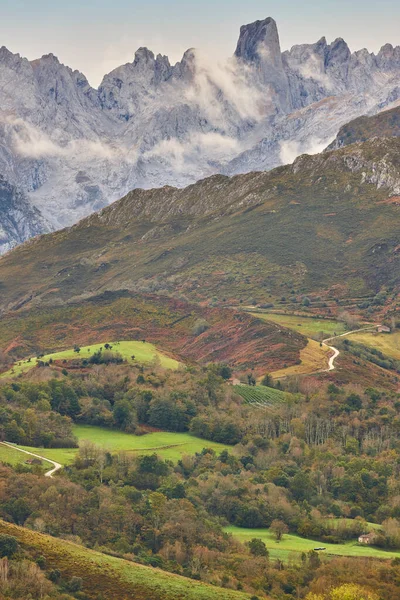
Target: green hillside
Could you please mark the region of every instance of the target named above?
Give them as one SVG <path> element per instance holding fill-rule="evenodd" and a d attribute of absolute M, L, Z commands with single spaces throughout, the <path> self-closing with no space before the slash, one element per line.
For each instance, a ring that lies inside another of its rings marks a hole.
<path fill-rule="evenodd" d="M 0 331 L 0 348 L 11 358 L 4 371 L 8 371 L 15 362 L 42 354 L 51 355 L 63 349 L 78 346 L 85 348 L 103 344 L 105 340 L 129 340 L 142 351 L 153 347 L 143 345 L 143 340 L 155 345 L 162 354 L 170 354 L 183 363 L 227 362 L 240 371 L 254 368 L 259 373 L 280 369 L 284 364 L 293 365 L 298 359 L 300 351 L 306 344 L 306 338 L 274 324 L 257 319 L 247 314 L 226 308 L 202 307 L 180 300 L 157 296 L 141 295 L 125 291 L 102 294 L 60 306 L 43 306 L 15 311 L 3 315 Z M 198 334 L 196 328 L 199 323 L 206 324 L 204 333 Z"/>
<path fill-rule="evenodd" d="M 0 520 L 0 533 L 15 536 L 23 548 L 36 557 L 43 555 L 48 569 L 57 568 L 63 578 L 80 577 L 83 582 L 83 593 L 88 600 L 97 600 L 101 598 L 109 598 L 115 600 L 126 600 L 131 597 L 137 600 L 243 600 L 250 597 L 242 593 L 211 586 L 125 560 L 102 554 L 67 541 L 47 536 Z"/>
<path fill-rule="evenodd" d="M 125 360 L 129 362 L 145 363 L 157 360 L 161 367 L 175 369 L 179 367 L 180 363 L 174 359 L 167 356 L 160 351 L 152 344 L 141 341 L 120 341 L 116 342 L 107 342 L 81 347 L 77 353 L 73 348 L 63 351 L 51 353 L 41 356 L 40 361 L 46 363 L 50 361 L 55 362 L 69 361 L 79 359 L 88 359 L 95 353 L 104 348 L 105 343 L 110 346 L 112 352 L 117 353 Z M 37 366 L 39 359 L 30 359 L 17 361 L 11 369 L 0 376 L 0 378 L 14 377 L 20 374 L 28 371 Z"/>
<path fill-rule="evenodd" d="M 394 138 L 369 142 L 314 156 L 301 156 L 294 164 L 264 173 L 252 173 L 231 178 L 217 175 L 184 189 L 134 190 L 121 200 L 82 221 L 74 227 L 33 240 L 3 257 L 0 262 L 1 306 L 7 310 L 40 306 L 58 306 L 106 291 L 127 290 L 176 296 L 222 304 L 234 301 L 283 302 L 293 295 L 317 294 L 323 298 L 347 298 L 373 296 L 381 287 L 395 285 L 399 280 L 398 252 L 400 216 L 397 204 L 388 200 L 393 194 L 391 186 L 399 173 L 400 139 Z"/>

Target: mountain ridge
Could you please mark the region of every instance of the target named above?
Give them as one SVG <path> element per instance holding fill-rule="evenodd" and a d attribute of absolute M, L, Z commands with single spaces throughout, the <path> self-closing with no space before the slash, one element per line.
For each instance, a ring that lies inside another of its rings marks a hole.
<path fill-rule="evenodd" d="M 239 175 L 232 178 L 216 175 L 183 189 L 168 187 L 152 190 L 133 190 L 124 198 L 70 228 L 29 241 L 0 259 L 0 280 L 2 284 L 1 308 L 3 313 L 20 306 L 55 305 L 107 291 L 128 290 L 135 292 L 187 297 L 196 302 L 234 302 L 256 300 L 260 303 L 277 302 L 282 295 L 301 297 L 310 294 L 324 298 L 347 298 L 378 293 L 382 287 L 397 289 L 399 278 L 399 217 L 398 198 L 400 194 L 400 139 L 392 138 L 353 144 L 344 148 L 314 156 L 301 156 L 292 165 L 278 168 L 270 172 Z"/>
<path fill-rule="evenodd" d="M 339 39 L 329 45 L 324 37 L 314 44 L 295 45 L 290 51 L 281 52 L 278 29 L 274 20 L 270 18 L 242 27 L 236 52 L 224 65 L 208 59 L 195 49 L 187 50 L 181 61 L 172 66 L 168 58 L 144 48 L 137 50 L 133 62 L 118 67 L 105 76 L 98 89 L 92 88 L 84 74 L 62 65 L 52 53 L 30 62 L 3 47 L 0 51 L 0 173 L 23 193 L 53 230 L 67 226 L 114 201 L 136 187 L 149 189 L 166 185 L 182 187 L 218 172 L 229 175 L 257 170 L 268 170 L 303 153 L 322 150 L 336 135 L 342 125 L 361 114 L 373 114 L 400 99 L 400 49 L 386 44 L 377 55 L 364 50 L 351 54 L 345 42 Z"/>

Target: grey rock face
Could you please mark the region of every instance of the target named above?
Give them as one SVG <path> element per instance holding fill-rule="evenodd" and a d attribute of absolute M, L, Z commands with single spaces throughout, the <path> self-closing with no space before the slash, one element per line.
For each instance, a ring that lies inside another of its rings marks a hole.
<path fill-rule="evenodd" d="M 0 176 L 0 253 L 3 253 L 32 237 L 49 230 L 46 223 L 40 214 L 38 210 L 31 206 L 26 197 L 13 186 L 8 183 L 4 178 Z"/>
<path fill-rule="evenodd" d="M 314 44 L 297 45 L 282 54 L 276 22 L 269 18 L 242 27 L 234 57 L 221 65 L 191 48 L 176 65 L 171 65 L 166 56 L 155 56 L 148 48 L 140 48 L 130 62 L 115 69 L 104 78 L 98 90 L 92 88 L 84 75 L 63 65 L 51 54 L 31 62 L 4 48 L 0 48 L 0 172 L 11 185 L 17 186 L 38 211 L 37 228 L 48 222 L 53 229 L 68 225 L 119 198 L 135 187 L 149 188 L 167 185 L 184 186 L 214 173 L 231 174 L 268 169 L 293 160 L 301 153 L 319 151 L 333 140 L 342 125 L 363 114 L 375 114 L 400 99 L 400 49 L 386 44 L 376 56 L 363 49 L 352 54 L 344 40 L 338 39 L 329 45 L 324 37 Z M 20 240 L 31 231 L 21 224 L 21 234 L 10 234 L 9 243 Z"/>

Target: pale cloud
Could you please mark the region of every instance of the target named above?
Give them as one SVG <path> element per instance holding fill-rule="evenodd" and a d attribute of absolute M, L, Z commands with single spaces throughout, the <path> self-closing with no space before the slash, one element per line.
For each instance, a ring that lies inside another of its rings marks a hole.
<path fill-rule="evenodd" d="M 306 61 L 300 65 L 296 66 L 298 73 L 307 79 L 312 79 L 317 82 L 321 84 L 324 88 L 328 90 L 332 90 L 334 86 L 328 75 L 324 72 L 324 68 L 323 61 L 313 54 L 310 54 Z"/>
<path fill-rule="evenodd" d="M 234 157 L 240 149 L 240 145 L 238 141 L 232 138 L 213 132 L 202 134 L 197 133 L 190 136 L 185 140 L 181 141 L 173 138 L 168 140 L 163 140 L 157 144 L 154 148 L 143 155 L 144 159 L 160 158 L 166 161 L 177 171 L 182 172 L 188 169 L 191 163 L 197 164 L 199 160 L 212 156 L 214 161 L 224 161 Z"/>
<path fill-rule="evenodd" d="M 220 62 L 195 49 L 195 71 L 193 85 L 187 90 L 186 95 L 187 100 L 200 106 L 216 126 L 224 126 L 224 102 L 231 105 L 241 119 L 261 120 L 265 115 L 264 105 L 266 100 L 262 95 L 261 91 L 250 85 L 247 79 L 247 71 L 246 67 L 233 58 L 224 62 Z"/>
<path fill-rule="evenodd" d="M 302 143 L 298 141 L 290 140 L 280 142 L 280 159 L 282 164 L 292 164 L 299 155 L 306 154 L 312 155 L 321 153 L 328 146 L 332 139 L 319 139 L 312 136 Z"/>
<path fill-rule="evenodd" d="M 296 141 L 280 141 L 280 159 L 283 164 L 292 164 L 297 157 L 301 154 L 300 149 L 300 144 Z"/>
<path fill-rule="evenodd" d="M 80 156 L 84 155 L 99 159 L 115 161 L 123 159 L 127 162 L 131 162 L 135 163 L 137 161 L 138 153 L 134 148 L 122 150 L 121 148 L 116 148 L 99 140 L 76 139 L 70 140 L 65 143 L 58 143 L 44 132 L 36 127 L 20 118 L 8 117 L 3 117 L 3 122 L 8 128 L 8 132 L 11 136 L 13 146 L 16 153 L 22 157 L 36 159 Z"/>

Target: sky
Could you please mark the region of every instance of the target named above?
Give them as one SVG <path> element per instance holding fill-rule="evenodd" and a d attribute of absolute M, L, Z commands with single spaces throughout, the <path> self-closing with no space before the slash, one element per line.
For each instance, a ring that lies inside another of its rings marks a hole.
<path fill-rule="evenodd" d="M 365 47 L 375 52 L 386 42 L 400 46 L 400 0 L 278 0 L 203 0 L 199 1 L 181 0 L 0 0 L 0 45 L 31 60 L 52 52 L 65 64 L 84 73 L 92 85 L 98 86 L 103 76 L 117 66 L 133 60 L 136 48 L 147 45 L 154 52 L 169 55 L 171 62 L 179 61 L 186 49 L 196 47 L 213 57 L 223 59 L 233 54 L 241 25 L 271 16 L 277 21 L 283 51 L 295 44 L 315 42 L 324 35 L 328 41 L 343 37 L 354 51 Z"/>

